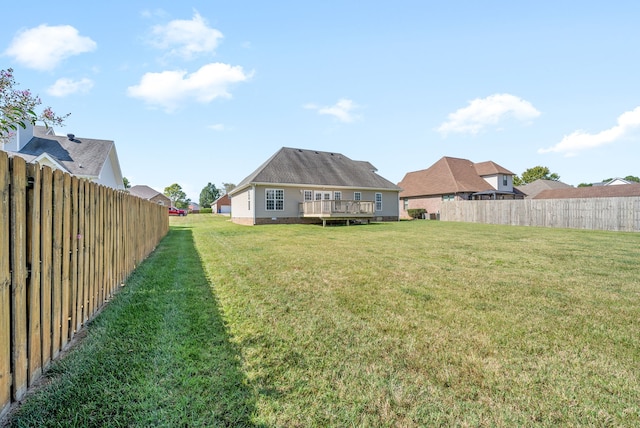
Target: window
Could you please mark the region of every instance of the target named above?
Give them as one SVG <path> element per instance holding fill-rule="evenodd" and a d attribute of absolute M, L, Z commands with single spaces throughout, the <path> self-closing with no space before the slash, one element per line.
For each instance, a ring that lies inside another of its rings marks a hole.
<path fill-rule="evenodd" d="M 250 212 L 251 208 L 251 189 L 247 191 L 247 197 L 248 209 Z"/>
<path fill-rule="evenodd" d="M 450 194 L 446 195 L 442 195 L 442 201 L 453 201 L 455 198 L 455 194 Z"/>
<path fill-rule="evenodd" d="M 304 190 L 304 201 L 312 201 L 313 199 L 313 192 L 310 190 Z"/>
<path fill-rule="evenodd" d="M 361 199 L 361 192 L 354 192 L 354 200 L 356 201 L 360 201 Z"/>
<path fill-rule="evenodd" d="M 503 186 L 507 186 L 508 184 L 508 177 L 507 175 L 503 175 Z"/>
<path fill-rule="evenodd" d="M 266 196 L 265 200 L 266 204 L 266 210 L 284 210 L 284 189 L 266 189 Z"/>
<path fill-rule="evenodd" d="M 408 199 L 403 199 L 404 209 L 406 212 L 409 208 L 409 203 Z"/>
<path fill-rule="evenodd" d="M 375 210 L 378 211 L 382 211 L 382 193 L 376 193 L 375 196 Z"/>
<path fill-rule="evenodd" d="M 338 201 L 341 200 L 341 192 L 339 191 L 334 191 L 334 200 Z"/>

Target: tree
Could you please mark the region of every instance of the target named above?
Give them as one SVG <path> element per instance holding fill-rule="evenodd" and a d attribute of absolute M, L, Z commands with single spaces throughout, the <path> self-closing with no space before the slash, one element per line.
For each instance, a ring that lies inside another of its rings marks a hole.
<path fill-rule="evenodd" d="M 190 201 L 186 197 L 186 195 L 179 184 L 175 183 L 164 189 L 164 195 L 168 197 L 171 201 L 172 205 L 181 208 L 187 208 Z"/>
<path fill-rule="evenodd" d="M 202 189 L 199 198 L 199 203 L 202 208 L 209 208 L 214 201 L 218 198 L 220 194 L 220 190 L 216 188 L 215 184 L 209 183 Z"/>
<path fill-rule="evenodd" d="M 555 173 L 550 173 L 549 167 L 537 166 L 534 167 L 530 168 L 523 172 L 521 177 L 515 176 L 513 182 L 513 184 L 517 186 L 530 183 L 539 179 L 558 181 L 561 177 Z"/>
<path fill-rule="evenodd" d="M 126 177 L 123 177 L 123 185 L 125 189 L 129 189 L 131 186 L 130 182 L 129 181 Z"/>
<path fill-rule="evenodd" d="M 34 124 L 38 121 L 43 122 L 47 127 L 55 125 L 63 125 L 64 121 L 70 114 L 62 116 L 56 115 L 50 107 L 45 108 L 39 115 L 35 111 L 36 107 L 42 104 L 40 98 L 31 94 L 30 90 L 19 90 L 15 89 L 16 83 L 13 73 L 13 69 L 10 68 L 6 70 L 0 70 L 0 142 L 4 142 L 11 137 L 18 127 L 26 128 L 28 123 Z"/>
<path fill-rule="evenodd" d="M 222 186 L 224 187 L 224 191 L 226 195 L 227 194 L 236 187 L 236 185 L 232 183 L 222 183 Z"/>

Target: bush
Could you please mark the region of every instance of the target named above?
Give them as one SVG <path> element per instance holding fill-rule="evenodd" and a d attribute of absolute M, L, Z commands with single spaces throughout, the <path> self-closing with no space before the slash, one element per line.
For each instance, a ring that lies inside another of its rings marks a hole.
<path fill-rule="evenodd" d="M 409 216 L 415 219 L 423 218 L 424 217 L 423 215 L 427 213 L 426 209 L 419 208 L 417 209 L 408 209 L 407 211 Z"/>
<path fill-rule="evenodd" d="M 211 214 L 212 212 L 212 208 L 201 208 L 199 211 L 200 213 L 205 214 Z"/>

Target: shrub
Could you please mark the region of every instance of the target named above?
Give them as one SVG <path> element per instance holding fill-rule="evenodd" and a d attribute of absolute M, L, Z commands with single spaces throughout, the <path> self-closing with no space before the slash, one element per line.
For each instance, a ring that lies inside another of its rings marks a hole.
<path fill-rule="evenodd" d="M 418 208 L 416 209 L 408 209 L 407 211 L 409 216 L 415 219 L 421 218 L 425 217 L 423 215 L 427 213 L 426 209 Z"/>
<path fill-rule="evenodd" d="M 200 213 L 205 214 L 211 214 L 212 212 L 212 208 L 201 208 L 199 211 Z"/>

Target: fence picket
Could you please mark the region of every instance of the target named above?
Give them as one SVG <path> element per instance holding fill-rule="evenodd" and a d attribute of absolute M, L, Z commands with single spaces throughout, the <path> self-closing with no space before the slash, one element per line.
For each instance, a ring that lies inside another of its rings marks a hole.
<path fill-rule="evenodd" d="M 26 242 L 26 225 L 22 219 L 26 219 L 26 162 L 20 158 L 12 158 L 10 162 L 11 168 L 11 188 L 10 192 L 11 210 L 11 241 L 13 245 L 11 251 L 11 268 L 12 272 L 11 281 L 11 321 L 12 327 L 11 331 L 12 365 L 12 400 L 20 400 L 27 391 L 28 361 L 27 351 L 28 347 L 27 340 L 27 294 L 26 285 L 27 275 Z"/>
<path fill-rule="evenodd" d="M 61 349 L 62 319 L 62 244 L 63 238 L 62 234 L 63 226 L 63 173 L 60 169 L 53 172 L 53 213 L 52 220 L 53 224 L 52 249 L 52 304 L 51 309 L 52 340 L 51 358 L 56 358 Z"/>
<path fill-rule="evenodd" d="M 9 195 L 10 189 L 9 160 L 5 152 L 0 152 L 0 220 L 0 266 L 0 418 L 8 412 L 11 402 L 11 315 L 10 311 L 11 299 L 11 274 L 9 261 L 10 247 L 10 206 Z"/>
<path fill-rule="evenodd" d="M 33 180 L 27 191 L 27 258 L 31 271 L 29 276 L 27 294 L 29 315 L 28 332 L 29 386 L 40 376 L 42 370 L 42 334 L 40 313 L 41 305 L 41 251 L 40 247 L 41 237 L 41 219 L 40 215 L 41 209 L 40 205 L 41 179 L 40 169 L 38 165 L 27 165 L 27 174 Z"/>

